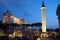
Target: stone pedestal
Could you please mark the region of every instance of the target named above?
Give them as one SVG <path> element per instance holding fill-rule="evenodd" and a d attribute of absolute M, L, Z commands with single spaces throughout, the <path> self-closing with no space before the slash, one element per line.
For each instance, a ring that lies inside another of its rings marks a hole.
<path fill-rule="evenodd" d="M 48 37 L 48 33 L 41 33 L 41 38 L 45 38 Z"/>

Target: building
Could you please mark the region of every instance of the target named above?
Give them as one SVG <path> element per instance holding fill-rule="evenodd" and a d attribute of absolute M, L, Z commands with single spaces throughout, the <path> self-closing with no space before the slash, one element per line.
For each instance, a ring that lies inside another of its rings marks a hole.
<path fill-rule="evenodd" d="M 10 10 L 7 10 L 3 15 L 3 23 L 9 23 L 7 24 L 12 23 L 23 24 L 25 24 L 25 20 L 21 17 L 21 19 L 16 17 L 11 14 Z"/>
<path fill-rule="evenodd" d="M 10 24 L 12 23 L 17 24 L 21 24 L 19 25 L 23 24 L 26 24 L 27 23 L 22 17 L 18 18 L 12 15 L 10 11 L 11 10 L 7 10 L 3 15 L 2 23 L 5 24 L 5 23 Z M 11 30 L 9 30 L 10 32 L 14 30 L 13 34 L 8 35 L 10 36 L 22 36 L 22 32 L 19 30 L 13 29 L 16 27 L 10 26 L 7 27 Z M 20 27 L 22 27 L 21 25 Z"/>
<path fill-rule="evenodd" d="M 3 20 L 2 18 L 3 22 L 4 23 L 13 23 L 13 19 L 12 15 L 8 9 L 3 15 Z"/>

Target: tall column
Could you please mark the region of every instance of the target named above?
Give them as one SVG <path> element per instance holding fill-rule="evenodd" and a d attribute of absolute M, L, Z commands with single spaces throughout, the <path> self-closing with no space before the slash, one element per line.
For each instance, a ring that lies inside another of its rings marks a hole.
<path fill-rule="evenodd" d="M 46 21 L 45 10 L 44 2 L 43 1 L 41 9 L 42 11 L 42 32 L 46 32 Z"/>
<path fill-rule="evenodd" d="M 48 37 L 48 35 L 46 31 L 46 21 L 45 10 L 44 0 L 42 2 L 42 8 L 41 6 L 42 14 L 42 29 L 41 38 L 44 37 Z"/>

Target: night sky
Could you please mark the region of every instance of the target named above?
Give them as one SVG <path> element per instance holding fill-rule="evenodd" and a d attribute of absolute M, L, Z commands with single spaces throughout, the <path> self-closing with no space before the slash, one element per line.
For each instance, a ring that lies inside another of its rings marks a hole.
<path fill-rule="evenodd" d="M 40 17 L 42 16 L 41 9 L 42 0 L 0 0 L 0 20 L 2 20 L 2 16 L 4 12 L 8 9 L 9 9 L 14 16 L 18 18 L 23 17 L 24 18 L 26 22 L 31 23 L 41 22 L 42 18 Z M 45 14 L 46 12 L 46 22 L 47 28 L 52 28 L 53 29 L 58 28 L 58 20 L 56 14 L 56 10 L 58 5 L 60 1 L 56 0 L 44 0 L 45 5 L 46 9 Z"/>

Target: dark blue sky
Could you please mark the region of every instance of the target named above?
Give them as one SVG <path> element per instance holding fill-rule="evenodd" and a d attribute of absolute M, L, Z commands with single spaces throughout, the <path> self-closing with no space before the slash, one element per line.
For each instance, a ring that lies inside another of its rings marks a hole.
<path fill-rule="evenodd" d="M 41 17 L 42 12 L 41 14 L 41 8 L 42 0 L 0 0 L 0 21 L 2 18 L 2 16 L 4 12 L 8 9 L 9 9 L 14 16 L 18 17 L 18 18 L 22 16 L 28 23 L 32 23 L 41 22 L 42 18 Z M 46 13 L 45 11 L 46 15 L 46 20 L 47 28 L 57 28 L 58 26 L 58 20 L 56 15 L 56 11 L 58 4 L 60 1 L 56 0 L 44 0 L 45 5 L 46 9 Z"/>

